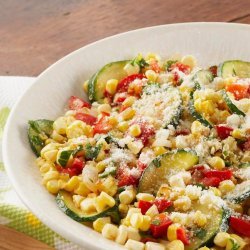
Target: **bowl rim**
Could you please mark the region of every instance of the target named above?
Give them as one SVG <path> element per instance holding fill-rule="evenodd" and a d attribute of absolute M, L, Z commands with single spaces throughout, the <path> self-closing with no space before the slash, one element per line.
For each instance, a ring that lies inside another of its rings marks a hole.
<path fill-rule="evenodd" d="M 24 192 L 23 193 L 19 187 L 19 184 L 16 178 L 14 168 L 11 167 L 10 156 L 7 145 L 9 131 L 13 116 L 15 115 L 15 111 L 21 101 L 25 96 L 26 93 L 32 89 L 34 85 L 39 84 L 39 80 L 45 76 L 51 70 L 59 64 L 83 50 L 87 49 L 92 46 L 113 38 L 120 37 L 139 32 L 155 30 L 163 28 L 176 28 L 183 27 L 181 28 L 189 27 L 193 26 L 199 28 L 218 26 L 237 28 L 245 29 L 250 31 L 250 25 L 248 24 L 235 23 L 217 22 L 187 22 L 181 23 L 166 24 L 154 26 L 150 26 L 120 33 L 110 36 L 104 38 L 79 48 L 68 54 L 63 57 L 52 64 L 41 73 L 35 80 L 27 90 L 20 96 L 12 108 L 9 117 L 5 126 L 2 143 L 2 152 L 3 160 L 7 174 L 14 189 L 18 196 L 24 204 L 32 213 L 39 218 L 39 220 L 55 232 L 59 234 L 63 237 L 75 243 L 75 244 L 79 244 L 87 249 L 101 249 L 96 245 L 89 241 L 79 241 L 78 237 L 66 230 L 66 229 L 56 225 L 51 217 L 41 214 L 37 214 L 34 206 L 31 200 L 27 199 Z M 116 249 L 119 249 L 118 245 Z"/>

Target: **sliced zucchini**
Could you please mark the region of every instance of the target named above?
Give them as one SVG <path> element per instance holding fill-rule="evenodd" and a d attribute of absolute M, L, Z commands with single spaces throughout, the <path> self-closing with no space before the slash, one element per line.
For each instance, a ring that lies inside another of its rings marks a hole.
<path fill-rule="evenodd" d="M 245 113 L 238 109 L 236 105 L 234 104 L 233 103 L 229 97 L 225 90 L 223 90 L 221 91 L 222 95 L 222 96 L 229 109 L 231 112 L 232 113 L 236 113 L 234 114 L 245 116 Z"/>
<path fill-rule="evenodd" d="M 124 66 L 130 61 L 116 61 L 118 62 L 113 62 L 106 65 L 93 75 L 89 81 L 88 88 L 88 96 L 90 101 L 92 102 L 97 101 L 101 103 L 103 102 L 106 82 L 110 79 L 116 79 L 119 81 L 123 79 L 123 78 L 127 76 L 127 72 L 124 70 Z"/>
<path fill-rule="evenodd" d="M 213 81 L 214 77 L 211 71 L 207 70 L 200 70 L 194 75 L 193 80 L 193 81 L 195 85 L 195 89 L 201 89 L 202 86 L 204 86 L 208 85 Z"/>
<path fill-rule="evenodd" d="M 72 194 L 69 193 L 61 190 L 58 194 L 56 198 L 56 202 L 58 206 L 63 212 L 74 220 L 80 222 L 94 221 L 99 218 L 102 217 L 110 216 L 113 222 L 118 223 L 119 223 L 120 218 L 118 208 L 115 204 L 115 206 L 104 211 L 100 213 L 95 212 L 89 213 L 85 213 L 74 205 L 72 198 Z"/>
<path fill-rule="evenodd" d="M 149 165 L 145 170 L 142 175 L 139 182 L 139 192 L 146 193 L 156 194 L 159 188 L 162 184 L 167 183 L 170 176 L 175 174 L 182 170 L 187 170 L 194 166 L 199 161 L 198 157 L 194 151 L 188 151 L 181 149 L 183 150 L 176 150 L 166 153 L 155 158 Z"/>
<path fill-rule="evenodd" d="M 242 168 L 246 168 L 250 167 L 250 162 L 244 162 L 246 163 L 242 163 L 237 167 Z"/>
<path fill-rule="evenodd" d="M 211 128 L 214 126 L 207 120 L 198 112 L 197 111 L 194 106 L 194 101 L 193 96 L 194 92 L 193 90 L 190 94 L 189 109 L 190 114 L 192 115 L 194 119 L 198 120 L 200 122 L 204 125 L 210 128 Z"/>
<path fill-rule="evenodd" d="M 250 78 L 250 62 L 247 62 L 239 60 L 229 60 L 231 61 L 226 61 L 219 65 L 217 74 L 222 77 L 225 78 L 235 76 L 237 76 L 241 78 Z"/>
<path fill-rule="evenodd" d="M 28 137 L 31 148 L 36 155 L 36 156 L 40 156 L 40 153 L 45 144 L 46 137 L 48 137 L 52 134 L 53 130 L 53 121 L 44 119 L 41 119 L 37 120 L 32 120 L 28 122 Z"/>
<path fill-rule="evenodd" d="M 190 240 L 190 244 L 185 247 L 185 250 L 195 250 L 200 248 L 203 246 L 207 246 L 214 242 L 213 241 L 213 240 L 216 235 L 219 231 L 225 231 L 228 229 L 228 225 L 229 211 L 224 209 L 225 208 L 217 209 L 211 209 L 207 206 L 202 205 L 198 203 L 197 203 L 192 206 L 193 211 L 201 211 L 202 213 L 207 215 L 208 220 L 206 226 L 203 228 L 197 228 L 194 232 L 193 236 Z"/>
<path fill-rule="evenodd" d="M 233 203 L 239 203 L 249 198 L 250 196 L 250 180 L 247 180 L 241 183 L 236 185 L 235 189 L 231 192 L 227 194 L 225 198 L 229 201 Z"/>

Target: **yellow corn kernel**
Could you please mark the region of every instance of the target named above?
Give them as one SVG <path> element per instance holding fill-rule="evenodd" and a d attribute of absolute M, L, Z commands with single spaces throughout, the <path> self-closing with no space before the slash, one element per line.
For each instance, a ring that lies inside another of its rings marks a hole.
<path fill-rule="evenodd" d="M 106 86 L 106 90 L 109 94 L 114 95 L 116 91 L 118 83 L 118 80 L 116 79 L 111 79 L 107 81 Z"/>
<path fill-rule="evenodd" d="M 60 184 L 59 186 L 58 180 L 49 180 L 46 185 L 47 190 L 51 193 L 53 194 L 57 194 L 60 189 Z"/>
<path fill-rule="evenodd" d="M 136 63 L 135 62 L 133 66 L 131 63 L 127 63 L 124 67 L 124 69 L 127 73 L 128 75 L 137 74 L 140 72 L 140 66 Z"/>
<path fill-rule="evenodd" d="M 131 214 L 137 213 L 141 213 L 141 210 L 138 208 L 130 207 L 128 211 L 126 219 L 127 217 L 130 221 L 130 217 L 133 215 Z"/>
<path fill-rule="evenodd" d="M 226 247 L 227 243 L 228 239 L 229 241 L 230 235 L 228 233 L 224 232 L 221 232 L 217 233 L 217 234 L 214 239 L 214 244 L 220 247 Z"/>
<path fill-rule="evenodd" d="M 86 196 L 90 193 L 90 191 L 83 182 L 80 182 L 76 189 L 74 189 L 74 193 L 79 195 Z"/>
<path fill-rule="evenodd" d="M 132 189 L 128 190 L 126 190 L 120 193 L 119 195 L 119 199 L 121 203 L 122 204 L 129 205 L 135 198 L 135 191 Z"/>
<path fill-rule="evenodd" d="M 159 189 L 157 193 L 158 198 L 159 197 L 163 197 L 162 196 L 168 199 L 170 197 L 171 189 L 167 184 L 162 184 Z"/>
<path fill-rule="evenodd" d="M 201 99 L 197 98 L 199 99 L 196 99 L 195 96 L 194 94 L 194 99 L 195 99 L 194 104 L 194 108 L 199 112 L 203 111 L 202 110 L 202 109 L 201 105 L 202 103 Z"/>
<path fill-rule="evenodd" d="M 50 170 L 49 172 L 45 173 L 45 174 L 43 178 L 43 184 L 47 184 L 46 183 L 51 180 L 55 180 L 59 179 L 59 173 L 56 171 Z"/>
<path fill-rule="evenodd" d="M 131 135 L 135 137 L 139 136 L 141 133 L 141 129 L 139 125 L 137 124 L 133 124 L 135 125 L 130 126 L 129 130 L 130 134 Z"/>
<path fill-rule="evenodd" d="M 219 189 L 223 195 L 231 191 L 235 188 L 235 184 L 230 180 L 225 180 L 221 182 L 220 181 L 219 188 Z"/>
<path fill-rule="evenodd" d="M 107 163 L 104 159 L 103 161 L 99 161 L 96 165 L 96 169 L 98 170 L 98 174 L 99 173 L 103 172 L 108 164 Z"/>
<path fill-rule="evenodd" d="M 181 59 L 181 62 L 186 65 L 187 65 L 192 69 L 197 65 L 197 61 L 195 57 L 191 55 L 187 55 L 185 57 L 184 55 Z"/>
<path fill-rule="evenodd" d="M 115 225 L 108 223 L 106 224 L 105 224 L 102 230 L 102 233 L 103 237 L 104 237 L 111 240 L 115 240 L 118 234 L 118 227 Z"/>
<path fill-rule="evenodd" d="M 144 248 L 145 244 L 141 242 L 129 239 L 126 243 L 125 246 L 126 249 L 133 250 L 144 250 Z"/>
<path fill-rule="evenodd" d="M 116 194 L 118 187 L 117 182 L 115 178 L 109 175 L 107 178 L 104 178 L 101 180 L 100 187 L 97 188 L 101 191 L 104 191 L 105 192 L 111 196 L 114 196 Z"/>
<path fill-rule="evenodd" d="M 124 216 L 127 214 L 129 207 L 128 205 L 123 204 L 119 204 L 118 208 L 120 213 Z"/>
<path fill-rule="evenodd" d="M 240 129 L 234 129 L 232 133 L 232 136 L 237 139 L 241 139 L 240 140 L 245 138 L 246 136 L 245 131 L 244 131 Z"/>
<path fill-rule="evenodd" d="M 115 116 L 111 116 L 108 118 L 108 122 L 111 126 L 115 127 L 118 123 L 118 121 L 116 117 Z"/>
<path fill-rule="evenodd" d="M 211 158 L 210 158 L 208 162 L 212 168 L 219 170 L 223 169 L 224 167 L 225 169 L 225 163 L 224 161 L 221 157 L 215 156 Z"/>
<path fill-rule="evenodd" d="M 143 222 L 143 215 L 140 213 L 133 213 L 130 218 L 130 222 L 131 226 L 137 229 L 139 229 Z"/>
<path fill-rule="evenodd" d="M 155 200 L 155 198 L 152 194 L 146 193 L 138 193 L 136 196 L 137 200 L 140 201 L 138 200 L 149 201 L 150 202 Z"/>
<path fill-rule="evenodd" d="M 94 230 L 100 233 L 102 232 L 103 228 L 106 224 L 110 224 L 111 222 L 111 218 L 109 217 L 101 217 L 103 218 L 99 218 L 93 222 L 93 226 Z"/>
<path fill-rule="evenodd" d="M 161 59 L 159 55 L 155 53 L 150 52 L 148 53 L 147 54 L 145 58 L 146 62 L 148 60 L 153 60 L 156 61 L 154 60 L 160 61 L 160 59 Z"/>
<path fill-rule="evenodd" d="M 61 143 L 65 141 L 65 139 L 62 135 L 58 134 L 54 129 L 51 135 L 51 138 L 55 141 Z"/>
<path fill-rule="evenodd" d="M 203 101 L 201 104 L 201 108 L 204 113 L 211 115 L 214 113 L 214 108 L 215 108 L 212 101 L 210 100 L 205 100 L 207 101 Z"/>
<path fill-rule="evenodd" d="M 82 86 L 85 93 L 86 93 L 87 95 L 88 91 L 89 80 L 86 80 L 83 84 L 83 86 Z"/>
<path fill-rule="evenodd" d="M 230 237 L 227 241 L 226 248 L 225 250 L 232 250 L 237 249 L 237 250 L 241 249 L 239 245 L 235 239 Z"/>
<path fill-rule="evenodd" d="M 154 205 L 152 206 L 147 210 L 146 215 L 150 216 L 152 219 L 155 215 L 159 214 L 159 212 L 156 206 L 157 205 Z"/>
<path fill-rule="evenodd" d="M 136 241 L 140 241 L 141 237 L 139 232 L 138 229 L 132 228 L 134 227 L 129 226 L 127 229 L 128 235 L 128 239 L 134 240 Z"/>
<path fill-rule="evenodd" d="M 71 177 L 70 179 L 66 184 L 64 188 L 65 190 L 71 192 L 75 189 L 76 189 L 80 182 L 79 178 L 76 176 Z"/>
<path fill-rule="evenodd" d="M 97 110 L 100 115 L 103 111 L 104 112 L 110 114 L 111 112 L 111 106 L 108 104 L 102 104 L 98 106 Z"/>
<path fill-rule="evenodd" d="M 64 117 L 60 117 L 56 119 L 53 124 L 53 128 L 58 134 L 63 135 L 66 133 L 67 121 L 68 120 Z"/>
<path fill-rule="evenodd" d="M 123 101 L 122 105 L 127 107 L 131 107 L 134 103 L 136 99 L 134 96 L 130 96 L 128 97 Z"/>
<path fill-rule="evenodd" d="M 141 151 L 144 146 L 142 142 L 140 141 L 142 140 L 139 140 L 135 141 L 137 140 L 129 142 L 127 144 L 128 148 L 133 154 L 137 154 Z"/>
<path fill-rule="evenodd" d="M 231 208 L 236 212 L 242 214 L 243 214 L 243 209 L 242 205 L 238 204 L 230 203 L 229 206 Z"/>
<path fill-rule="evenodd" d="M 39 169 L 42 174 L 44 174 L 48 172 L 52 167 L 52 164 L 46 162 L 46 163 L 43 164 L 40 168 L 41 169 Z"/>
<path fill-rule="evenodd" d="M 156 156 L 164 154 L 166 151 L 167 153 L 167 149 L 162 146 L 157 146 L 159 147 L 154 147 L 153 149 Z"/>
<path fill-rule="evenodd" d="M 151 221 L 151 217 L 146 215 L 143 215 L 143 221 L 140 226 L 139 229 L 142 231 L 148 231 L 150 227 Z"/>
<path fill-rule="evenodd" d="M 207 223 L 207 219 L 206 215 L 202 214 L 201 211 L 196 211 L 194 215 L 194 222 L 197 226 L 202 227 L 206 225 Z"/>
<path fill-rule="evenodd" d="M 123 132 L 128 131 L 126 130 L 130 127 L 129 126 L 128 122 L 124 121 L 125 122 L 120 122 L 117 127 L 119 130 L 119 131 Z"/>
<path fill-rule="evenodd" d="M 176 232 L 179 227 L 180 229 L 180 224 L 176 223 L 172 224 L 168 227 L 167 233 L 167 237 L 169 241 L 173 241 L 177 239 L 177 234 Z"/>
<path fill-rule="evenodd" d="M 45 152 L 43 156 L 45 159 L 46 160 L 50 162 L 55 162 L 57 157 L 58 151 L 57 149 L 53 149 L 55 150 L 50 150 Z"/>
<path fill-rule="evenodd" d="M 125 244 L 128 238 L 128 236 L 127 227 L 123 225 L 120 225 L 118 229 L 118 231 L 116 239 L 115 238 L 116 243 L 123 245 Z"/>
<path fill-rule="evenodd" d="M 129 120 L 133 118 L 135 114 L 135 110 L 131 108 L 128 108 L 122 112 L 121 115 L 124 121 L 125 119 L 125 121 L 128 120 Z"/>
<path fill-rule="evenodd" d="M 155 71 L 151 70 L 147 70 L 145 73 L 145 75 L 149 81 L 155 82 L 158 76 L 158 75 Z"/>
<path fill-rule="evenodd" d="M 222 196 L 221 192 L 218 188 L 214 187 L 210 187 L 209 190 L 211 190 L 214 194 L 215 195 L 221 197 Z"/>
<path fill-rule="evenodd" d="M 203 125 L 198 121 L 194 121 L 191 126 L 191 133 L 194 135 L 201 135 L 203 130 Z"/>
<path fill-rule="evenodd" d="M 178 240 L 175 240 L 167 244 L 166 249 L 167 250 L 184 250 L 184 245 L 182 241 Z"/>
<path fill-rule="evenodd" d="M 210 250 L 210 248 L 209 248 L 205 246 L 206 247 L 202 247 L 197 250 Z"/>
<path fill-rule="evenodd" d="M 174 206 L 176 209 L 186 211 L 190 209 L 191 207 L 191 201 L 189 197 L 187 196 L 182 196 L 180 197 L 176 200 L 174 202 Z"/>
<path fill-rule="evenodd" d="M 115 201 L 113 197 L 112 197 L 106 193 L 105 192 L 101 192 L 101 193 L 95 200 L 95 205 L 98 212 L 101 212 L 105 210 L 109 207 L 113 207 L 115 205 Z"/>
<path fill-rule="evenodd" d="M 126 226 L 130 226 L 130 220 L 126 217 L 122 219 L 120 224 Z"/>
<path fill-rule="evenodd" d="M 145 250 L 165 250 L 165 246 L 159 243 L 153 242 L 147 242 L 145 245 Z"/>
<path fill-rule="evenodd" d="M 78 208 L 80 208 L 80 204 L 84 199 L 84 197 L 80 195 L 73 195 L 72 197 L 74 205 Z"/>
<path fill-rule="evenodd" d="M 87 127 L 86 123 L 83 122 L 79 120 L 77 120 L 75 121 L 69 125 L 66 129 L 66 134 L 69 139 L 80 137 L 80 136 L 85 135 L 86 129 L 87 131 L 86 127 Z"/>
<path fill-rule="evenodd" d="M 42 158 L 44 158 L 44 154 L 49 151 L 57 149 L 56 146 L 56 144 L 52 142 L 52 143 L 47 144 L 43 149 L 42 149 L 40 154 Z"/>
<path fill-rule="evenodd" d="M 106 142 L 104 138 L 102 138 L 98 140 L 96 144 L 97 146 L 100 145 L 101 145 L 102 149 L 105 150 L 109 150 L 110 148 L 109 144 Z"/>
<path fill-rule="evenodd" d="M 97 211 L 96 209 L 95 202 L 95 198 L 86 198 L 82 200 L 80 204 L 80 206 L 81 210 L 87 213 L 95 212 Z"/>
<path fill-rule="evenodd" d="M 39 167 L 43 166 L 46 162 L 42 157 L 38 157 L 35 161 L 36 165 Z M 49 164 L 50 164 L 50 163 L 49 162 Z"/>
<path fill-rule="evenodd" d="M 230 238 L 234 239 L 240 247 L 239 249 L 243 249 L 246 245 L 247 244 L 245 240 L 238 235 L 234 234 L 230 234 Z"/>
<path fill-rule="evenodd" d="M 104 150 L 102 148 L 98 154 L 97 158 L 96 159 L 97 162 L 102 161 L 106 158 L 106 154 Z"/>

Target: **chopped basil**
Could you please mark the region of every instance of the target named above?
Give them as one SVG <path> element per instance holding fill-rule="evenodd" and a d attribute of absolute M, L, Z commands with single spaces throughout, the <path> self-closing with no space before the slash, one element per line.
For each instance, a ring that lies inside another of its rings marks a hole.
<path fill-rule="evenodd" d="M 149 65 L 143 57 L 139 54 L 138 56 L 134 58 L 131 62 L 131 65 L 135 66 L 133 65 L 137 64 L 140 68 L 140 69 L 145 67 L 148 66 L 149 66 Z"/>
<path fill-rule="evenodd" d="M 161 165 L 161 158 L 155 158 L 152 162 L 155 166 L 155 167 L 159 168 Z"/>
<path fill-rule="evenodd" d="M 207 232 L 205 229 L 201 228 L 197 229 L 194 233 L 194 234 L 197 238 L 202 239 L 206 236 Z"/>
<path fill-rule="evenodd" d="M 85 147 L 85 157 L 87 160 L 91 160 L 95 159 L 98 155 L 101 149 L 102 145 L 103 144 L 101 144 L 97 146 L 92 146 L 89 142 Z"/>
<path fill-rule="evenodd" d="M 150 223 L 157 226 L 160 225 L 160 220 L 159 219 L 155 219 Z"/>
<path fill-rule="evenodd" d="M 178 61 L 176 60 L 169 60 L 164 64 L 164 68 L 167 70 L 169 70 L 172 65 Z"/>

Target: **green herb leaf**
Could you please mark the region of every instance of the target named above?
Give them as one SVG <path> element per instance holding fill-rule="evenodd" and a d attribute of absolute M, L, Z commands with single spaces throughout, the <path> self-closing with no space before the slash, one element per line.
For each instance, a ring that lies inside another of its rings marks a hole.
<path fill-rule="evenodd" d="M 99 146 L 92 146 L 89 142 L 85 147 L 85 157 L 87 160 L 91 160 L 95 159 L 98 155 L 101 149 L 102 145 L 102 144 L 97 145 Z"/>
<path fill-rule="evenodd" d="M 198 229 L 194 232 L 194 234 L 197 238 L 202 239 L 206 236 L 207 232 L 208 231 L 202 228 L 200 228 Z"/>
<path fill-rule="evenodd" d="M 161 223 L 159 219 L 155 219 L 150 223 L 157 226 L 161 224 L 159 223 Z"/>
<path fill-rule="evenodd" d="M 169 60 L 164 64 L 164 68 L 167 70 L 169 70 L 172 65 L 178 61 L 176 60 Z"/>
<path fill-rule="evenodd" d="M 157 157 L 159 158 L 155 158 L 152 162 L 155 166 L 155 167 L 159 168 L 161 165 L 161 158 Z"/>

